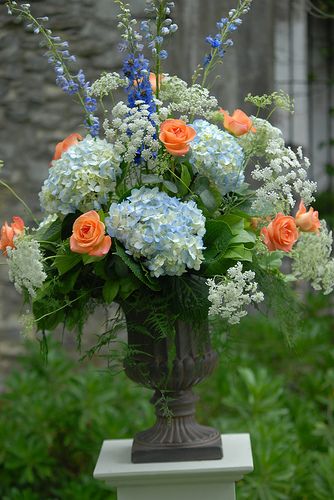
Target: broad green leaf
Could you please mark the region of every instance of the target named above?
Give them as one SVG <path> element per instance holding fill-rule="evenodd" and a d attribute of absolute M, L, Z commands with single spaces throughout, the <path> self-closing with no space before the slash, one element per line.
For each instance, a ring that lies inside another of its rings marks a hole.
<path fill-rule="evenodd" d="M 55 265 L 58 270 L 59 274 L 62 275 L 66 273 L 74 267 L 81 262 L 82 258 L 81 254 L 72 253 L 69 249 L 69 253 L 60 254 L 56 256 L 54 261 Z"/>
<path fill-rule="evenodd" d="M 178 189 L 176 185 L 172 182 L 167 180 L 163 180 L 163 184 L 166 189 L 171 192 L 175 194 L 179 193 L 178 192 Z"/>
<path fill-rule="evenodd" d="M 254 232 L 243 230 L 233 237 L 230 243 L 231 245 L 243 243 L 245 244 L 248 243 L 252 243 L 254 244 L 256 240 L 256 236 Z"/>
<path fill-rule="evenodd" d="M 91 256 L 87 254 L 83 254 L 82 256 L 82 260 L 84 265 L 89 265 L 87 264 L 98 262 L 104 259 L 106 257 L 104 256 L 100 257 L 96 256 Z"/>
<path fill-rule="evenodd" d="M 133 276 L 130 276 L 122 278 L 119 282 L 119 295 L 122 300 L 126 300 L 132 293 L 140 287 L 140 282 Z"/>
<path fill-rule="evenodd" d="M 142 176 L 142 182 L 145 184 L 158 184 L 162 182 L 163 180 L 161 176 L 151 174 L 147 174 Z"/>
<path fill-rule="evenodd" d="M 234 247 L 230 249 L 225 253 L 224 257 L 227 259 L 237 260 L 240 261 L 245 261 L 252 262 L 252 252 L 248 249 L 241 245 L 240 246 Z"/>
<path fill-rule="evenodd" d="M 60 240 L 61 238 L 61 233 L 62 223 L 58 218 L 57 220 L 53 222 L 49 225 L 44 228 L 39 229 L 36 233 L 36 239 L 40 240 L 45 241 L 55 242 Z"/>
<path fill-rule="evenodd" d="M 103 290 L 102 292 L 104 301 L 108 304 L 111 304 L 115 299 L 119 291 L 120 286 L 119 281 L 107 280 L 104 285 Z"/>
<path fill-rule="evenodd" d="M 71 272 L 66 273 L 65 277 L 60 280 L 62 281 L 59 281 L 59 287 L 61 292 L 65 295 L 69 293 L 73 288 L 80 273 L 80 268 L 75 270 Z"/>

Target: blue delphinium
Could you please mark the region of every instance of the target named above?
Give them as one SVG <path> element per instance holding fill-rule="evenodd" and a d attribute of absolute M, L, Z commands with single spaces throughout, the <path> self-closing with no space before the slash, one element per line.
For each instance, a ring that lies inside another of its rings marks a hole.
<path fill-rule="evenodd" d="M 40 194 L 41 207 L 47 213 L 52 214 L 56 213 L 65 215 L 79 210 L 83 212 L 94 209 L 99 210 L 103 205 L 108 203 L 116 185 L 116 176 L 120 174 L 120 166 L 121 158 L 115 151 L 114 146 L 101 139 L 88 136 L 81 141 L 71 147 L 62 154 L 61 158 L 52 162 L 48 177 L 45 181 Z"/>
<path fill-rule="evenodd" d="M 196 130 L 197 134 L 191 145 L 191 152 L 190 161 L 197 172 L 209 178 L 212 183 L 217 187 L 221 194 L 224 194 L 238 190 L 244 181 L 243 166 L 244 154 L 242 149 L 235 138 L 228 133 L 223 131 L 216 126 L 204 120 L 195 120 L 192 126 Z"/>
<path fill-rule="evenodd" d="M 193 201 L 183 202 L 177 198 L 173 198 L 155 188 L 142 187 L 141 189 L 135 189 L 127 199 L 120 203 L 114 203 L 110 206 L 109 215 L 105 222 L 109 235 L 123 243 L 128 254 L 141 261 L 150 271 L 153 276 L 158 277 L 163 275 L 178 276 L 183 274 L 188 269 L 199 270 L 203 257 L 203 237 L 205 233 L 205 219 L 202 213 Z"/>
<path fill-rule="evenodd" d="M 129 83 L 126 89 L 128 96 L 128 102 L 130 107 L 135 107 L 137 101 L 141 101 L 149 106 L 149 111 L 152 113 L 156 111 L 156 106 L 153 99 L 153 91 L 149 80 L 150 70 L 149 62 L 142 53 L 136 56 L 134 54 L 130 54 L 124 59 L 123 68 L 124 76 L 128 78 Z"/>
<path fill-rule="evenodd" d="M 76 75 L 73 75 L 69 68 L 76 61 L 76 57 L 70 53 L 68 41 L 62 41 L 59 36 L 54 36 L 50 28 L 45 25 L 48 21 L 48 16 L 35 18 L 30 11 L 30 4 L 26 3 L 20 5 L 13 1 L 8 1 L 7 5 L 9 13 L 19 15 L 26 23 L 26 28 L 30 30 L 35 34 L 44 38 L 42 44 L 47 47 L 45 54 L 49 63 L 53 65 L 56 75 L 56 83 L 63 91 L 69 95 L 77 95 L 84 108 L 86 116 L 85 120 L 85 124 L 92 136 L 97 136 L 99 132 L 99 118 L 93 114 L 96 110 L 97 106 L 97 102 L 89 96 L 90 86 L 89 82 L 86 82 L 84 72 L 80 69 Z"/>

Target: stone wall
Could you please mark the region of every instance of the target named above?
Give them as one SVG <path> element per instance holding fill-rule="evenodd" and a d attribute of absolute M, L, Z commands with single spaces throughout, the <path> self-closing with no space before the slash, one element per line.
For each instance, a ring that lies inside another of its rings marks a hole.
<path fill-rule="evenodd" d="M 48 165 L 56 143 L 74 131 L 80 132 L 82 117 L 80 107 L 57 88 L 54 82 L 54 72 L 43 56 L 43 49 L 38 47 L 38 37 L 25 31 L 6 11 L 3 5 L 0 9 L 0 158 L 6 162 L 1 176 L 22 196 L 34 212 L 38 213 L 38 194 L 40 187 L 48 172 Z M 49 15 L 51 29 L 70 43 L 72 53 L 77 54 L 79 63 L 90 80 L 96 79 L 103 70 L 119 70 L 122 56 L 117 49 L 119 39 L 115 18 L 117 11 L 112 0 L 31 0 L 32 10 L 36 16 Z M 254 0 L 253 8 L 240 30 L 233 35 L 235 47 L 230 50 L 222 67 L 222 78 L 216 82 L 215 92 L 223 106 L 232 110 L 242 104 L 244 96 L 249 92 L 265 92 L 273 88 L 273 0 Z M 166 70 L 189 80 L 194 69 L 202 59 L 206 49 L 205 36 L 216 32 L 215 22 L 237 3 L 233 0 L 176 0 L 175 18 L 180 30 L 175 36 Z M 15 353 L 19 342 L 18 316 L 21 311 L 21 298 L 8 281 L 6 266 L 0 265 L 0 363 L 5 361 L 5 357 Z M 23 209 L 8 192 L 0 188 L 0 221 L 9 220 L 14 213 L 25 217 Z M 145 0 L 129 0 L 136 17 L 143 17 Z"/>

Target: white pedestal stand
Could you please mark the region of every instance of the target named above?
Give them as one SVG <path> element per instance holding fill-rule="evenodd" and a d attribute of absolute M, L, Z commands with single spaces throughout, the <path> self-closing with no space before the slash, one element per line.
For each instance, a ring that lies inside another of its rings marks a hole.
<path fill-rule="evenodd" d="M 114 440 L 104 441 L 94 473 L 96 479 L 105 481 L 110 485 L 117 488 L 118 500 L 235 500 L 235 482 L 241 480 L 245 474 L 253 471 L 253 465 L 250 438 L 248 434 L 222 435 L 224 457 L 220 460 L 206 461 L 137 464 L 131 463 L 131 450 L 132 440 Z"/>

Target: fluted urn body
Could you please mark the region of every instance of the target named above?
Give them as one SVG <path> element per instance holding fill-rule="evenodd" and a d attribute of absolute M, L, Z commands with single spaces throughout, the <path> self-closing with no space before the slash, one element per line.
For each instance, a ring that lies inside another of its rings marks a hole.
<path fill-rule="evenodd" d="M 207 323 L 204 322 L 201 331 L 194 329 L 185 322 L 175 321 L 173 338 L 163 336 L 152 328 L 148 331 L 139 327 L 147 322 L 145 315 L 125 309 L 128 333 L 128 344 L 130 355 L 125 361 L 125 370 L 129 378 L 138 383 L 155 391 L 151 401 L 155 406 L 157 420 L 153 427 L 137 434 L 134 439 L 132 451 L 132 461 L 137 463 L 220 459 L 222 455 L 222 446 L 220 433 L 216 429 L 198 424 L 195 418 L 195 405 L 198 399 L 191 389 L 211 374 L 217 364 L 217 355 L 211 348 Z"/>

